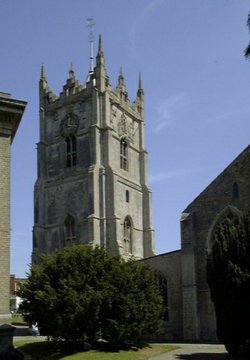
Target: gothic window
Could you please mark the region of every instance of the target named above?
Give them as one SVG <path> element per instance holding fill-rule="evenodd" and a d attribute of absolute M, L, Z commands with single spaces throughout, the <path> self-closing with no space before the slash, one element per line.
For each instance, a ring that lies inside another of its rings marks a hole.
<path fill-rule="evenodd" d="M 130 191 L 126 190 L 126 202 L 129 202 L 129 192 Z"/>
<path fill-rule="evenodd" d="M 123 230 L 123 234 L 124 248 L 125 252 L 130 253 L 132 252 L 132 227 L 131 222 L 129 218 L 130 217 L 126 217 L 124 221 Z"/>
<path fill-rule="evenodd" d="M 164 320 L 169 320 L 169 315 L 168 298 L 168 285 L 167 280 L 163 275 L 159 274 L 158 273 L 157 281 L 159 290 L 163 298 L 164 310 Z"/>
<path fill-rule="evenodd" d="M 71 135 L 66 138 L 66 166 L 68 167 L 72 167 L 76 165 L 76 139 L 74 135 Z"/>
<path fill-rule="evenodd" d="M 222 217 L 219 224 L 223 225 L 229 223 L 236 224 L 240 221 L 239 220 L 238 214 L 234 213 L 234 212 L 229 210 L 225 215 L 226 216 Z"/>
<path fill-rule="evenodd" d="M 73 216 L 69 214 L 68 214 L 65 219 L 64 224 L 65 237 L 65 241 L 66 245 L 70 245 L 74 243 L 75 243 L 76 237 L 75 224 L 75 220 Z"/>
<path fill-rule="evenodd" d="M 239 186 L 237 182 L 236 182 L 233 184 L 232 193 L 233 198 L 239 198 Z"/>
<path fill-rule="evenodd" d="M 120 168 L 126 170 L 128 170 L 128 148 L 126 140 L 123 137 L 120 142 Z"/>
<path fill-rule="evenodd" d="M 217 215 L 213 223 L 210 228 L 207 240 L 208 251 L 209 253 L 212 249 L 214 244 L 217 239 L 218 235 L 218 232 L 221 226 L 224 226 L 228 224 L 238 224 L 239 220 L 240 212 L 237 208 L 231 206 L 227 206 L 221 213 Z"/>
<path fill-rule="evenodd" d="M 213 237 L 213 244 L 216 240 L 218 235 L 219 227 L 221 226 L 225 226 L 227 224 L 237 224 L 239 220 L 238 215 L 232 212 L 233 211 L 228 211 L 228 213 L 226 213 L 224 217 L 221 218 L 214 230 Z"/>

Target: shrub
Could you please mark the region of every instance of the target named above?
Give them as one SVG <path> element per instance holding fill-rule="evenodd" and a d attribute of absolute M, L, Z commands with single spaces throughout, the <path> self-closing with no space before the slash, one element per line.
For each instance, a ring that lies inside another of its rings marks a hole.
<path fill-rule="evenodd" d="M 31 322 L 38 321 L 41 332 L 56 339 L 65 341 L 69 344 L 77 343 L 83 346 L 93 345 L 105 339 L 113 348 L 120 348 L 140 345 L 143 337 L 148 333 L 157 333 L 161 329 L 163 309 L 162 298 L 156 286 L 154 272 L 143 263 L 133 260 L 126 262 L 119 256 L 112 256 L 102 249 L 77 245 L 66 248 L 51 255 L 43 257 L 41 265 L 32 265 L 27 283 L 21 287 L 20 294 L 23 299 L 22 310 L 27 321 Z"/>

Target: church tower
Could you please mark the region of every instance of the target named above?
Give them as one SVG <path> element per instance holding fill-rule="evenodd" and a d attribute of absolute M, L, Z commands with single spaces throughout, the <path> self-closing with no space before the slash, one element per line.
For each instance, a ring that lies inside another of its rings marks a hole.
<path fill-rule="evenodd" d="M 148 187 L 147 172 L 147 154 L 144 144 L 144 94 L 140 77 L 135 101 L 131 103 L 128 98 L 124 77 L 121 70 L 116 88 L 112 90 L 105 67 L 103 44 L 100 36 L 95 66 L 91 67 L 87 81 L 83 86 L 76 80 L 72 64 L 68 78 L 59 96 L 55 96 L 50 90 L 46 79 L 44 67 L 42 67 L 40 82 L 40 139 L 37 150 L 38 158 L 38 175 L 34 192 L 33 262 L 38 262 L 41 254 L 50 253 L 57 249 L 74 243 L 105 247 L 112 254 L 119 254 L 126 258 L 132 257 L 139 259 L 154 255 L 154 234 L 151 215 L 151 193 Z"/>

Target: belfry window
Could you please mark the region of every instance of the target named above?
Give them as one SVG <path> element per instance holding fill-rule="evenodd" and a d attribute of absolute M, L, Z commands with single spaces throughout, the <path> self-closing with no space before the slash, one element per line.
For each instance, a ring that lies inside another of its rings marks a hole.
<path fill-rule="evenodd" d="M 72 167 L 76 165 L 76 139 L 74 135 L 71 135 L 66 138 L 66 166 L 68 167 Z"/>
<path fill-rule="evenodd" d="M 68 214 L 65 219 L 64 224 L 65 237 L 65 241 L 66 245 L 70 245 L 74 243 L 75 243 L 76 237 L 75 224 L 75 220 L 73 216 L 69 214 Z"/>
<path fill-rule="evenodd" d="M 130 253 L 132 252 L 132 228 L 130 219 L 127 216 L 124 221 L 123 230 L 123 234 L 124 248 L 125 252 Z"/>
<path fill-rule="evenodd" d="M 123 137 L 120 142 L 120 168 L 126 170 L 128 170 L 128 148 L 126 140 Z"/>

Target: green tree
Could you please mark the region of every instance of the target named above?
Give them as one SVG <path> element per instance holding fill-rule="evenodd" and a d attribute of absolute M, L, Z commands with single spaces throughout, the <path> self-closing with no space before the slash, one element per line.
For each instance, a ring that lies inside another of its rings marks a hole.
<path fill-rule="evenodd" d="M 89 247 L 77 245 L 65 248 L 64 250 L 56 252 L 49 256 L 44 256 L 41 265 L 32 265 L 27 283 L 20 289 L 20 294 L 23 299 L 22 309 L 28 322 L 38 321 L 42 332 L 56 339 L 62 339 L 68 342 L 89 343 L 93 346 L 96 342 L 101 337 L 114 347 L 119 348 L 126 346 L 139 345 L 143 336 L 149 333 L 157 334 L 161 328 L 163 311 L 162 298 L 156 285 L 154 272 L 142 262 L 132 260 L 126 262 L 119 256 L 112 256 L 102 249 L 98 248 L 93 249 Z"/>
<path fill-rule="evenodd" d="M 231 355 L 237 354 L 244 347 L 250 338 L 250 311 L 249 307 L 250 299 L 250 213 L 248 212 L 236 221 L 227 219 L 215 230 L 215 241 L 211 252 L 208 256 L 207 265 L 207 278 L 210 289 L 212 301 L 214 302 L 217 322 L 217 332 L 219 340 L 224 343 L 227 349 Z"/>
<path fill-rule="evenodd" d="M 250 59 L 250 43 L 245 50 L 245 57 L 248 59 Z M 250 33 L 250 14 L 249 12 L 247 22 L 247 26 L 249 30 Z"/>

